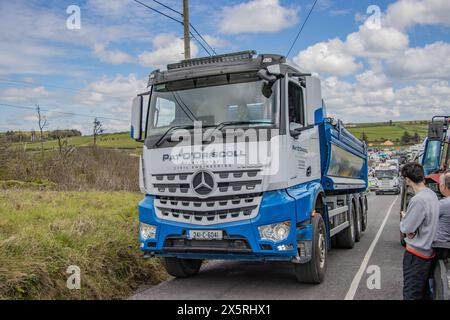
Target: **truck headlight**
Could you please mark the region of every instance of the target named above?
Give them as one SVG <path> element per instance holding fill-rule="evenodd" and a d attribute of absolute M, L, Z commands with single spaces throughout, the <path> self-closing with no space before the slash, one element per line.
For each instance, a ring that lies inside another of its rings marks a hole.
<path fill-rule="evenodd" d="M 152 225 L 149 225 L 141 222 L 139 226 L 139 230 L 141 239 L 145 241 L 146 240 L 151 239 L 155 239 L 156 237 L 156 226 Z"/>
<path fill-rule="evenodd" d="M 261 240 L 269 240 L 275 242 L 283 241 L 284 240 L 288 238 L 291 224 L 289 220 L 284 222 L 261 226 L 258 227 L 258 229 Z"/>

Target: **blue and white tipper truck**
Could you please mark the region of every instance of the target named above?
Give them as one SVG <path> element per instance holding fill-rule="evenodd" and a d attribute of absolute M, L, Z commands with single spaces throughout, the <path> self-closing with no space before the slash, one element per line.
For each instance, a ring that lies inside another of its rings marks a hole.
<path fill-rule="evenodd" d="M 198 273 L 204 260 L 286 261 L 292 263 L 294 274 L 300 282 L 321 283 L 326 273 L 328 252 L 332 247 L 353 248 L 367 225 L 368 156 L 366 144 L 347 132 L 342 122 L 326 116 L 319 77 L 304 72 L 289 64 L 283 56 L 271 54 L 257 54 L 253 50 L 188 60 L 168 65 L 165 71 L 155 70 L 150 74 L 147 88 L 132 101 L 131 138 L 143 142 L 143 154 L 140 160 L 140 188 L 145 196 L 139 204 L 139 242 L 145 257 L 162 256 L 167 272 L 176 277 L 189 277 Z"/>

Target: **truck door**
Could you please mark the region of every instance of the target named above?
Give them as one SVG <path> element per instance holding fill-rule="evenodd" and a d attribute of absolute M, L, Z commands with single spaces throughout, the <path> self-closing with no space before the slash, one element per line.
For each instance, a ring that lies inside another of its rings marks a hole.
<path fill-rule="evenodd" d="M 308 124 L 306 115 L 307 115 L 305 94 L 305 90 L 296 79 L 289 79 L 287 85 L 287 106 L 288 118 L 287 135 L 289 152 L 288 153 L 289 181 L 288 185 L 293 186 L 320 178 L 320 160 L 319 141 L 318 128 L 312 124 Z M 290 130 L 296 130 L 301 133 L 298 135 L 292 135 Z"/>

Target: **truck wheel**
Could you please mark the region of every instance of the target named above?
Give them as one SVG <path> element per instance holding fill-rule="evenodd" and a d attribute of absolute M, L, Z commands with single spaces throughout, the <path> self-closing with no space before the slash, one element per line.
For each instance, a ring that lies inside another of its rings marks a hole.
<path fill-rule="evenodd" d="M 351 249 L 354 247 L 355 241 L 355 223 L 354 223 L 356 215 L 356 211 L 353 205 L 351 207 L 350 222 L 349 220 L 350 226 L 345 229 L 336 235 L 336 240 L 338 247 L 342 248 Z"/>
<path fill-rule="evenodd" d="M 297 263 L 293 264 L 295 275 L 298 281 L 303 283 L 320 284 L 324 278 L 327 266 L 327 241 L 325 224 L 320 214 L 318 214 L 313 218 L 312 225 L 313 223 L 312 255 L 311 260 L 304 264 L 299 264 Z"/>
<path fill-rule="evenodd" d="M 450 300 L 449 289 L 449 279 L 447 275 L 447 268 L 444 260 L 441 259 L 436 261 L 436 262 L 433 274 L 434 283 L 433 288 L 433 295 L 434 300 Z"/>
<path fill-rule="evenodd" d="M 364 231 L 367 229 L 368 217 L 368 203 L 367 196 L 364 196 L 363 201 L 364 201 L 363 204 L 361 211 L 363 212 L 362 217 L 362 231 Z"/>
<path fill-rule="evenodd" d="M 182 259 L 171 257 L 164 257 L 163 261 L 166 271 L 172 276 L 179 278 L 185 278 L 190 277 L 196 275 L 199 271 L 202 264 L 202 260 L 194 259 Z"/>
<path fill-rule="evenodd" d="M 362 211 L 361 209 L 357 207 L 355 203 L 353 203 L 353 207 L 355 208 L 356 213 L 354 221 L 355 225 L 355 242 L 359 242 L 361 240 L 362 232 Z"/>

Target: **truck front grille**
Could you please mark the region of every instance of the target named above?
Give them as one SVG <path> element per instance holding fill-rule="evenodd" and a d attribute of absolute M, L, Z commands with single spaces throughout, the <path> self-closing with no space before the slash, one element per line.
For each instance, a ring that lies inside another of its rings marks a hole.
<path fill-rule="evenodd" d="M 165 174 L 159 174 L 151 176 L 152 189 L 152 193 L 156 195 L 154 204 L 157 217 L 161 219 L 197 225 L 210 225 L 237 221 L 254 218 L 257 215 L 262 197 L 263 185 L 259 170 L 236 170 L 232 171 L 227 171 L 211 172 L 216 183 L 214 190 L 206 197 L 201 197 L 192 190 L 191 186 L 191 182 L 195 173 Z"/>

